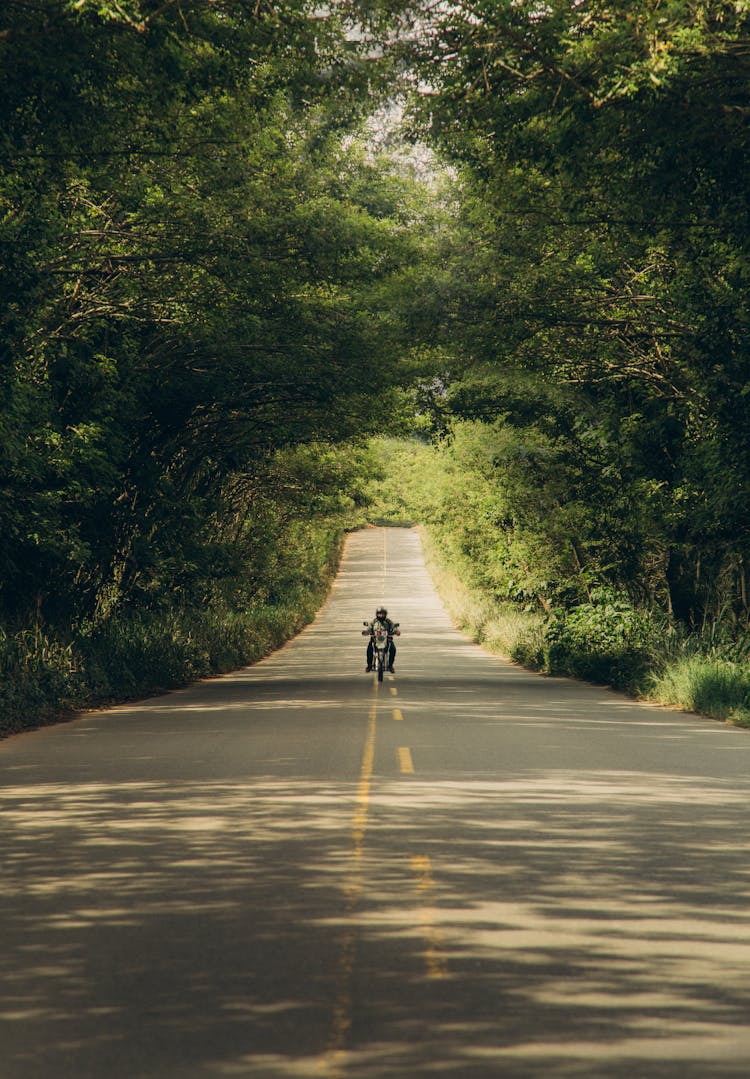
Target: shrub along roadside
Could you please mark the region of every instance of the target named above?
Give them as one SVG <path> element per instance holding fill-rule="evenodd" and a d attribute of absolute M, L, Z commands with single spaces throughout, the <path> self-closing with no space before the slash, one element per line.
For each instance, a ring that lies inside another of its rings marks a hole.
<path fill-rule="evenodd" d="M 540 614 L 525 611 L 509 603 L 503 603 L 469 583 L 461 572 L 462 567 L 454 552 L 449 556 L 425 527 L 421 530 L 426 563 L 437 590 L 456 625 L 488 650 L 511 658 L 534 669 L 542 669 L 545 640 L 544 631 L 545 618 Z"/>
<path fill-rule="evenodd" d="M 677 706 L 686 710 L 700 713 L 729 722 L 737 726 L 750 728 L 750 665 L 716 655 L 705 655 L 693 654 L 674 659 L 660 674 L 655 675 L 647 697 L 662 704 Z"/>
<path fill-rule="evenodd" d="M 426 559 L 435 584 L 457 626 L 489 650 L 546 674 L 570 676 L 623 690 L 638 698 L 692 712 L 750 728 L 750 666 L 733 648 L 671 626 L 657 614 L 633 607 L 628 601 L 605 590 L 593 593 L 590 602 L 546 615 L 525 612 L 511 604 L 501 602 L 466 582 L 470 575 L 451 552 L 450 556 L 426 530 L 423 534 Z"/>
<path fill-rule="evenodd" d="M 99 626 L 63 641 L 39 629 L 9 635 L 0 628 L 0 737 L 59 720 L 74 710 L 100 706 L 172 689 L 255 662 L 286 642 L 312 620 L 324 599 L 337 568 L 342 545 L 342 530 L 336 529 L 321 546 L 317 565 L 313 567 L 300 558 L 298 576 L 289 580 L 289 566 L 285 571 L 284 591 L 271 602 L 235 607 L 220 598 L 201 608 L 176 604 L 170 610 L 128 612 L 112 617 Z"/>

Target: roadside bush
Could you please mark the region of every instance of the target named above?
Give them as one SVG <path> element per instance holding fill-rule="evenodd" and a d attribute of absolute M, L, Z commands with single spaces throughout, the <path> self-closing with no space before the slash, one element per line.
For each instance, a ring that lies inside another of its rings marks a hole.
<path fill-rule="evenodd" d="M 55 641 L 39 630 L 19 632 L 11 635 L 0 628 L 0 734 L 23 729 L 30 716 L 32 723 L 43 722 L 56 713 L 75 705 L 79 696 L 78 670 L 72 647 Z"/>
<path fill-rule="evenodd" d="M 201 639 L 203 634 L 193 628 L 189 612 L 172 611 L 164 615 L 148 612 L 113 619 L 78 642 L 85 669 L 103 673 L 90 689 L 98 689 L 108 695 L 129 697 L 136 693 L 172 688 L 210 674 L 209 654 Z"/>
<path fill-rule="evenodd" d="M 453 555 L 449 556 L 425 531 L 422 536 L 426 561 L 435 586 L 455 624 L 464 632 L 490 651 L 503 655 L 525 665 L 538 668 L 543 665 L 544 645 L 544 619 L 539 613 L 526 611 L 513 604 L 499 601 L 478 589 L 463 578 L 468 575 L 466 566 Z"/>
<path fill-rule="evenodd" d="M 670 664 L 654 680 L 648 696 L 661 703 L 675 705 L 688 711 L 693 711 L 719 719 L 731 721 L 741 726 L 750 726 L 750 666 L 746 663 L 740 663 L 715 656 L 697 655 L 686 655 Z"/>
<path fill-rule="evenodd" d="M 238 607 L 218 598 L 206 607 L 176 606 L 170 609 L 133 611 L 116 614 L 96 626 L 72 634 L 70 641 L 60 641 L 39 629 L 10 634 L 0 628 L 0 736 L 54 721 L 72 709 L 99 706 L 172 689 L 257 661 L 280 646 L 313 618 L 324 598 L 337 563 L 341 537 L 336 533 L 320 544 L 313 559 L 308 547 L 291 571 L 287 565 L 283 581 L 276 582 L 275 600 Z"/>
<path fill-rule="evenodd" d="M 478 579 L 475 565 L 448 530 L 434 524 L 427 512 L 423 535 L 426 560 L 434 582 L 455 624 L 484 647 L 523 665 L 553 675 L 565 675 L 612 686 L 645 699 L 750 727 L 750 632 L 740 635 L 719 624 L 698 633 L 690 633 L 654 610 L 635 607 L 625 595 L 606 587 L 595 590 L 588 602 L 555 611 L 551 616 L 499 597 L 487 585 L 488 573 Z M 489 546 L 479 554 L 479 562 L 484 565 L 491 556 Z M 406 497 L 404 504 L 411 508 L 412 500 Z"/>
<path fill-rule="evenodd" d="M 665 622 L 650 611 L 633 607 L 626 598 L 603 589 L 593 594 L 591 602 L 555 614 L 547 626 L 544 667 L 549 674 L 571 676 L 636 692 L 643 687 L 663 651 L 665 636 L 670 632 Z"/>
<path fill-rule="evenodd" d="M 526 617 L 526 624 L 520 628 L 512 647 L 508 654 L 515 662 L 535 670 L 544 670 L 545 666 L 546 646 L 546 639 L 544 619 L 541 615 L 531 615 Z"/>

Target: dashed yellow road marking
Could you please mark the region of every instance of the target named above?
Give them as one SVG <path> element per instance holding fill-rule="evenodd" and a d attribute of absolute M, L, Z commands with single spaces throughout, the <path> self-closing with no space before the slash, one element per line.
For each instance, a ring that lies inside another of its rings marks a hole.
<path fill-rule="evenodd" d="M 411 857 L 411 865 L 416 878 L 416 891 L 423 904 L 418 911 L 418 925 L 426 941 L 425 963 L 428 977 L 437 979 L 446 977 L 447 973 L 444 951 L 444 937 L 442 931 L 436 924 L 436 911 L 434 905 L 434 886 L 431 859 L 423 854 Z"/>
<path fill-rule="evenodd" d="M 396 696 L 398 696 L 398 689 L 395 687 L 391 687 L 390 690 L 391 695 L 395 697 Z"/>
<path fill-rule="evenodd" d="M 398 757 L 400 770 L 402 774 L 414 774 L 415 770 L 411 754 L 409 747 L 398 747 Z"/>
<path fill-rule="evenodd" d="M 393 708 L 393 719 L 396 721 L 403 721 L 404 717 L 402 711 L 398 708 Z"/>
<path fill-rule="evenodd" d="M 354 868 L 358 875 L 361 868 L 362 848 L 367 824 L 374 757 L 377 715 L 377 704 L 373 702 L 370 712 L 367 734 L 361 762 L 357 809 L 355 815 L 352 830 L 355 844 L 354 857 Z"/>
<path fill-rule="evenodd" d="M 377 704 L 376 699 L 371 706 L 367 731 L 361 762 L 356 809 L 353 817 L 351 830 L 354 845 L 351 870 L 343 886 L 343 890 L 346 897 L 345 916 L 350 923 L 342 941 L 337 974 L 337 991 L 333 1011 L 330 1034 L 326 1051 L 320 1062 L 320 1072 L 332 1079 L 338 1079 L 342 1074 L 342 1060 L 346 1039 L 351 1026 L 353 976 L 356 958 L 356 928 L 353 922 L 355 911 L 363 890 L 362 865 L 364 842 L 367 827 L 376 738 Z"/>

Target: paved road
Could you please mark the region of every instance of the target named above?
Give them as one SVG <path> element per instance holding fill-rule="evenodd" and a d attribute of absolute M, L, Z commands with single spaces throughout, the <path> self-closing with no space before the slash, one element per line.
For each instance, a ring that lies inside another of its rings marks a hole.
<path fill-rule="evenodd" d="M 710 1079 L 750 1075 L 750 861 L 748 854 L 750 735 L 709 721 L 635 704 L 605 690 L 532 675 L 484 653 L 454 632 L 426 577 L 415 531 L 373 529 L 351 536 L 342 572 L 318 621 L 289 646 L 253 668 L 185 690 L 9 740 L 0 746 L 3 818 L 0 902 L 0 1079 L 289 1079 L 293 1077 L 495 1079 Z M 380 686 L 365 674 L 360 624 L 382 598 L 403 627 L 395 675 Z"/>

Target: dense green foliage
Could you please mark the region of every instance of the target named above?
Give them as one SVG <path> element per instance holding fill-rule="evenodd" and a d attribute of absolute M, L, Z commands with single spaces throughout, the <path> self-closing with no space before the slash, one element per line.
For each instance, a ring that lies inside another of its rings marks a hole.
<path fill-rule="evenodd" d="M 631 685 L 654 669 L 654 640 L 669 626 L 670 647 L 699 631 L 717 655 L 744 658 L 750 614 L 750 309 L 748 305 L 750 8 L 743 0 L 473 0 L 469 2 L 248 0 L 5 0 L 0 23 L 0 613 L 7 686 L 35 667 L 87 671 L 82 681 L 104 693 L 135 690 L 126 671 L 165 657 L 149 687 L 225 666 L 220 638 L 243 612 L 289 608 L 289 632 L 325 573 L 340 530 L 362 519 L 369 433 L 417 428 L 436 443 L 428 464 L 405 465 L 401 511 L 427 521 L 444 556 L 462 566 L 470 588 L 534 621 L 520 651 L 553 669 Z M 409 178 L 407 163 L 376 160 L 362 124 L 397 86 L 403 95 L 410 132 L 452 166 L 448 173 L 422 162 L 422 183 Z M 96 643 L 120 636 L 131 643 L 121 675 L 97 674 Z M 174 641 L 198 639 L 199 611 L 216 620 L 215 644 L 169 659 Z"/>
<path fill-rule="evenodd" d="M 0 99 L 3 127 L 1 308 L 3 462 L 0 487 L 2 609 L 8 619 L 25 619 L 30 609 L 53 621 L 97 617 L 112 604 L 201 585 L 206 565 L 233 556 L 238 521 L 276 482 L 273 453 L 280 448 L 353 436 L 373 417 L 373 352 L 388 385 L 394 382 L 393 364 L 379 348 L 370 293 L 403 257 L 395 226 L 345 191 L 363 181 L 364 161 L 344 152 L 335 133 L 340 106 L 321 92 L 316 107 L 298 105 L 320 63 L 311 46 L 324 28 L 298 4 L 267 18 L 242 4 L 172 6 L 142 31 L 98 14 L 98 5 L 12 4 L 7 12 Z"/>
<path fill-rule="evenodd" d="M 386 412 L 398 419 L 401 388 L 413 375 L 397 343 L 403 328 L 390 312 L 397 281 L 422 259 L 421 199 L 404 175 L 373 160 L 356 134 L 358 120 L 370 110 L 383 61 L 368 62 L 336 17 L 303 0 L 274 4 L 224 0 L 97 2 L 93 0 L 7 0 L 0 18 L 0 603 L 6 691 L 31 668 L 91 667 L 72 654 L 116 655 L 113 639 L 133 641 L 128 669 L 145 669 L 148 650 L 163 657 L 140 688 L 170 683 L 213 666 L 215 658 L 183 661 L 176 639 L 195 636 L 200 611 L 224 624 L 233 611 L 299 604 L 285 621 L 290 633 L 311 603 L 297 594 L 305 581 L 314 596 L 340 529 L 357 520 L 364 452 L 357 448 Z M 95 678 L 106 693 L 135 690 L 129 674 L 109 671 Z"/>
<path fill-rule="evenodd" d="M 463 250 L 443 299 L 442 328 L 453 352 L 433 390 L 433 412 L 447 429 L 456 417 L 487 425 L 480 440 L 502 504 L 491 546 L 504 547 L 535 517 L 538 542 L 528 576 L 509 571 L 520 590 L 535 593 L 541 605 L 587 599 L 591 588 L 606 586 L 697 627 L 718 621 L 743 628 L 749 616 L 750 498 L 750 310 L 747 304 L 750 225 L 746 178 L 749 158 L 750 9 L 746 3 L 723 0 L 614 0 L 474 0 L 447 5 L 401 4 L 400 44 L 425 86 L 412 110 L 414 130 L 437 145 L 459 169 L 464 187 L 461 216 Z"/>
<path fill-rule="evenodd" d="M 236 594 L 237 586 L 252 584 L 241 576 L 233 581 L 235 594 L 230 599 L 218 595 L 202 606 L 176 602 L 121 611 L 80 631 L 63 635 L 54 626 L 0 634 L 0 735 L 55 718 L 73 708 L 101 704 L 182 686 L 196 679 L 222 673 L 261 658 L 288 639 L 312 618 L 322 601 L 337 563 L 338 537 L 327 522 L 300 522 L 276 537 L 275 559 L 279 566 L 266 568 L 263 588 L 244 598 Z"/>
<path fill-rule="evenodd" d="M 452 438 L 434 445 L 418 440 L 379 440 L 377 455 L 386 464 L 386 477 L 372 486 L 375 510 L 383 520 L 399 523 L 421 522 L 428 564 L 439 591 L 456 624 L 487 648 L 547 674 L 578 677 L 614 686 L 648 699 L 750 727 L 750 669 L 747 663 L 748 635 L 730 635 L 720 623 L 704 631 L 691 631 L 657 609 L 634 605 L 625 592 L 602 586 L 589 588 L 586 600 L 577 603 L 569 597 L 542 609 L 537 595 L 555 592 L 544 573 L 560 569 L 555 549 L 542 544 L 537 523 L 513 506 L 510 483 L 499 488 L 484 424 L 457 423 Z M 534 587 L 520 590 L 513 575 Z"/>

